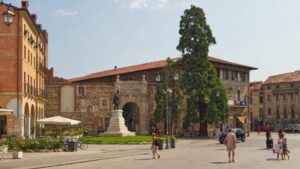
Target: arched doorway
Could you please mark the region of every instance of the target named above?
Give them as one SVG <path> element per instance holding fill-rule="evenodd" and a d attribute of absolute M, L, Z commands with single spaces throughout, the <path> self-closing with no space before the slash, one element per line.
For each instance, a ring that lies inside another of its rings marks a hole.
<path fill-rule="evenodd" d="M 140 130 L 139 115 L 139 110 L 138 105 L 132 102 L 128 102 L 130 103 L 126 103 L 123 107 L 123 116 L 125 120 L 125 124 L 127 127 L 129 131 L 136 132 L 136 134 L 139 134 Z"/>
<path fill-rule="evenodd" d="M 31 134 L 30 132 L 31 136 L 35 137 L 33 136 L 35 136 L 35 132 L 36 128 L 34 127 L 36 127 L 35 122 L 35 109 L 33 104 L 31 107 L 31 121 L 30 119 L 31 125 L 30 124 L 31 128 L 30 127 Z"/>
<path fill-rule="evenodd" d="M 24 116 L 24 133 L 25 137 L 29 137 L 30 135 L 30 118 L 29 107 L 28 103 L 26 103 L 24 109 L 24 113 L 25 111 Z"/>

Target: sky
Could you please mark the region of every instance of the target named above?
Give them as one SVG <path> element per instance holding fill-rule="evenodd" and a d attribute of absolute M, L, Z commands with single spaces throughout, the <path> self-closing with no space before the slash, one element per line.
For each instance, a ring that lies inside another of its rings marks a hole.
<path fill-rule="evenodd" d="M 264 81 L 268 76 L 300 70 L 300 0 L 187 0 L 29 0 L 29 12 L 38 14 L 38 20 L 49 33 L 49 67 L 53 67 L 56 76 L 68 79 L 114 68 L 114 66 L 121 67 L 128 66 L 180 56 L 180 54 L 176 49 L 180 38 L 178 33 L 180 18 L 184 11 L 192 4 L 202 8 L 206 14 L 207 22 L 210 26 L 218 44 L 210 47 L 209 55 L 221 59 L 258 68 L 259 69 L 251 72 L 251 81 Z M 3 1 L 20 7 L 20 0 L 5 0 Z"/>

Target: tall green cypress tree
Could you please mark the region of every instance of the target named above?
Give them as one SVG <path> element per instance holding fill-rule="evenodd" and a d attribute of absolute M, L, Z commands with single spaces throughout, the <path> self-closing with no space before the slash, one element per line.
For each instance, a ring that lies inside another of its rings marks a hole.
<path fill-rule="evenodd" d="M 190 9 L 185 10 L 184 15 L 181 17 L 179 35 L 180 33 L 180 40 L 177 48 L 182 54 L 181 66 L 183 70 L 182 79 L 182 86 L 185 95 L 189 96 L 187 107 L 187 115 L 185 118 L 186 122 L 193 122 L 197 121 L 200 122 L 200 135 L 206 136 L 208 135 L 207 128 L 207 122 L 214 122 L 218 120 L 216 113 L 219 109 L 216 100 L 213 96 L 217 90 L 223 95 L 222 84 L 218 80 L 214 67 L 209 63 L 208 58 L 209 46 L 216 43 L 216 41 L 209 26 L 206 22 L 204 11 L 200 8 L 192 5 Z M 199 112 L 199 116 L 195 116 L 198 114 Z"/>

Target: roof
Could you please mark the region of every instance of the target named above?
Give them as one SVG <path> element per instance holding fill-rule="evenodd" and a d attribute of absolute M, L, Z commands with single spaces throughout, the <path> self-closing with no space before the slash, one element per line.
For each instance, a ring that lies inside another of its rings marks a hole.
<path fill-rule="evenodd" d="M 125 67 L 108 70 L 100 72 L 94 73 L 84 76 L 76 78 L 70 79 L 68 79 L 72 82 L 75 82 L 92 79 L 99 78 L 107 77 L 115 75 L 120 75 L 122 74 L 136 72 L 141 71 L 154 69 L 158 69 L 166 66 L 167 64 L 166 60 L 159 60 L 161 61 L 156 61 L 142 64 Z M 235 63 L 227 61 L 212 57 L 208 57 L 208 60 L 212 62 L 217 63 L 232 65 L 240 67 L 243 67 L 252 70 L 256 70 L 257 68 L 252 67 Z M 180 58 L 178 56 L 177 58 L 173 58 L 173 60 L 176 60 Z"/>
<path fill-rule="evenodd" d="M 263 83 L 266 84 L 270 84 L 281 83 L 296 82 L 300 81 L 300 71 L 294 71 L 296 72 L 291 72 L 277 75 L 273 76 L 271 76 Z"/>
<path fill-rule="evenodd" d="M 250 85 L 250 90 L 258 90 L 262 89 L 263 83 L 262 81 L 258 82 L 251 82 Z"/>

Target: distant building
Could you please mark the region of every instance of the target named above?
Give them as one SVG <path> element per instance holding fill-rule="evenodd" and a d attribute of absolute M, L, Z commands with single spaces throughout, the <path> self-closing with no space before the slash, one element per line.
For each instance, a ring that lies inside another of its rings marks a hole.
<path fill-rule="evenodd" d="M 45 116 L 44 115 L 45 105 L 46 101 L 44 89 L 44 84 L 45 70 L 48 64 L 48 35 L 46 30 L 42 28 L 41 24 L 38 24 L 36 14 L 30 14 L 28 7 L 29 6 L 28 1 L 22 1 L 21 4 L 22 4 L 21 8 L 13 6 L 0 2 L 0 12 L 1 16 L 0 23 L 0 70 L 1 74 L 0 79 L 0 108 L 13 110 L 13 115 L 0 113 L 0 135 L 17 135 L 21 137 L 25 136 L 28 137 L 34 136 L 38 127 L 36 120 Z M 8 12 L 14 16 L 11 24 L 7 24 L 3 19 L 3 15 Z"/>
<path fill-rule="evenodd" d="M 253 123 L 254 127 L 262 126 L 268 124 L 276 129 L 283 128 L 287 127 L 288 124 L 293 124 L 300 123 L 300 99 L 299 95 L 300 81 L 300 71 L 291 72 L 272 76 L 271 76 L 263 83 L 255 88 L 251 88 L 252 100 L 260 101 L 258 108 L 256 103 L 251 104 L 252 112 L 254 121 Z"/>
<path fill-rule="evenodd" d="M 163 67 L 168 63 L 164 60 L 126 67 L 120 68 L 115 67 L 111 70 L 90 74 L 82 77 L 66 80 L 59 78 L 53 76 L 53 70 L 52 68 L 47 76 L 46 86 L 49 97 L 45 112 L 47 117 L 59 115 L 82 121 L 82 126 L 88 129 L 89 134 L 97 134 L 105 131 L 108 126 L 111 115 L 111 111 L 113 107 L 112 101 L 114 93 L 118 90 L 120 91 L 121 101 L 120 108 L 124 110 L 125 122 L 130 131 L 134 131 L 138 134 L 148 134 L 153 126 L 162 130 L 164 129 L 164 124 L 155 122 L 153 114 L 155 110 L 155 97 L 157 84 L 165 78 L 161 71 Z M 224 85 L 228 96 L 230 108 L 232 114 L 229 120 L 229 126 L 234 127 L 247 128 L 249 107 L 248 108 L 249 86 L 249 71 L 257 69 L 252 67 L 234 63 L 211 57 L 209 57 L 209 61 L 216 67 L 218 74 Z M 186 110 L 182 110 L 178 123 L 173 126 L 171 131 L 175 134 L 182 134 L 184 130 L 183 125 L 183 120 Z M 186 99 L 184 99 L 182 108 L 186 108 Z M 195 124 L 194 130 L 199 130 L 198 124 Z"/>

